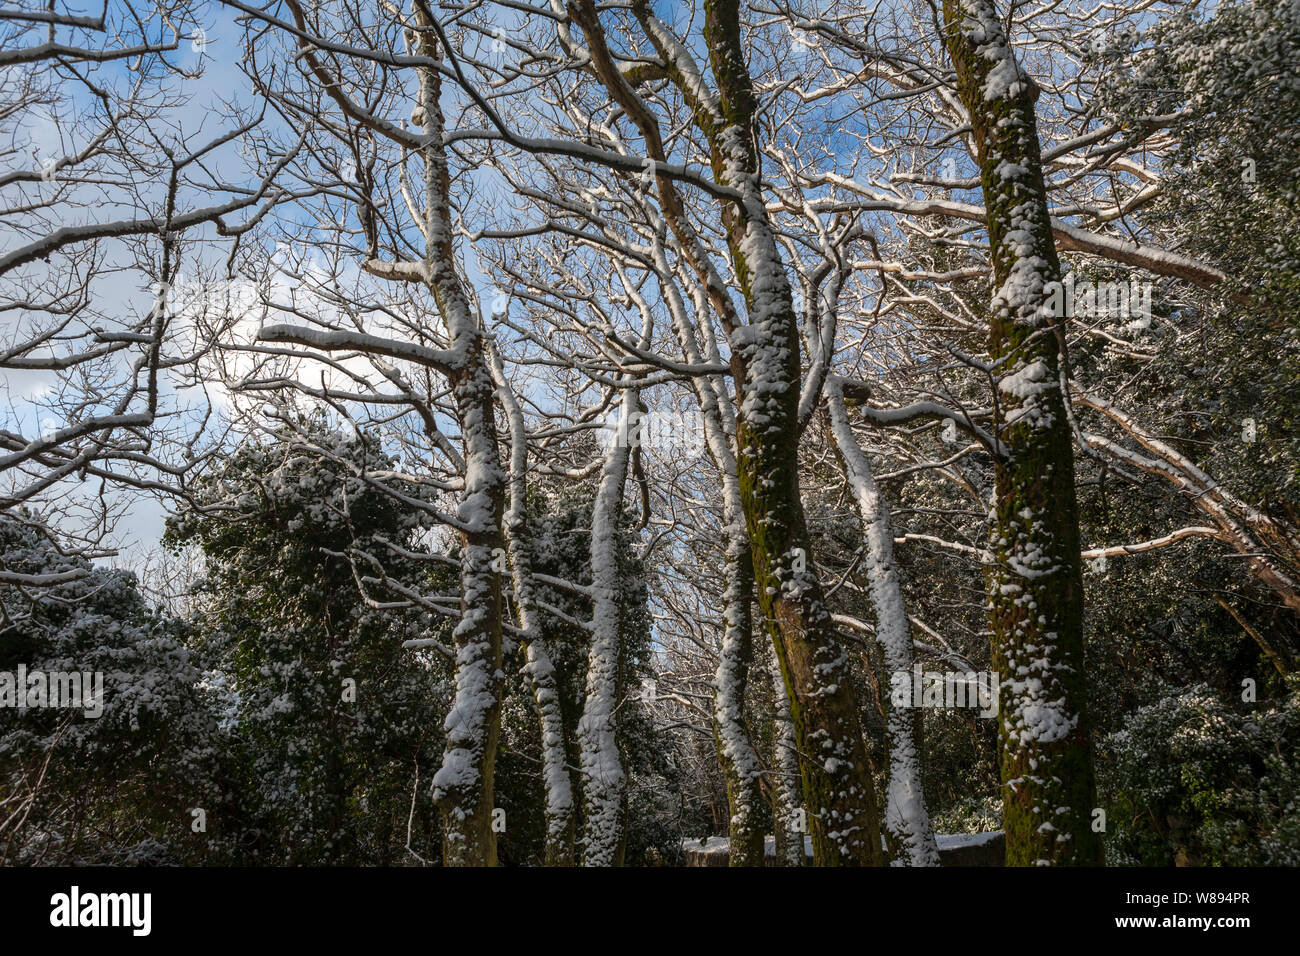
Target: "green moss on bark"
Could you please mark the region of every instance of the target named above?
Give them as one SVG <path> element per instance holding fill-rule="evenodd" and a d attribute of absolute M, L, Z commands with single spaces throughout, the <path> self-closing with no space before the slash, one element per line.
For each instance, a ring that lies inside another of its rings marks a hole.
<path fill-rule="evenodd" d="M 1084 663 L 1082 578 L 1073 468 L 1073 442 L 1060 381 L 1064 321 L 1048 317 L 1044 311 L 994 307 L 990 320 L 989 352 L 1004 372 L 1042 365 L 1031 396 L 1018 389 L 1000 390 L 993 423 L 1006 452 L 996 465 L 994 560 L 987 573 L 994 662 L 1005 686 L 998 720 L 1008 865 L 1093 865 L 1101 863 L 1101 841 L 1091 828 L 1095 789 Z M 1034 109 L 1036 88 L 1028 76 L 1006 70 L 1011 54 L 989 0 L 944 0 L 945 40 L 958 76 L 958 91 L 970 117 L 984 191 L 995 287 L 1002 291 L 1011 277 L 1019 284 L 1028 270 L 1041 284 L 1060 280 L 1060 266 L 1052 237 Z M 1007 681 L 1041 681 L 1030 700 L 1021 686 L 1007 700 Z M 1042 563 L 1027 573 L 1021 558 L 1027 554 Z M 1028 296 L 1041 295 L 1042 287 L 1030 283 Z"/>

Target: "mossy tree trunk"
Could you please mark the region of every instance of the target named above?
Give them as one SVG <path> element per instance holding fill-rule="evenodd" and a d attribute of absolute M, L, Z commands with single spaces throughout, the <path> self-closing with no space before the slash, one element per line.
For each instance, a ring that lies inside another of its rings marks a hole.
<path fill-rule="evenodd" d="M 994 425 L 1003 450 L 996 464 L 995 517 L 988 579 L 994 663 L 1003 686 L 998 723 L 1008 865 L 1093 865 L 1101 863 L 1101 841 L 1091 827 L 1095 795 L 1091 737 L 1087 709 L 1082 624 L 1083 600 L 1071 433 L 1062 385 L 1064 322 L 1048 309 L 1049 284 L 1060 280 L 1060 266 L 1052 238 L 1035 117 L 1036 85 L 1019 68 L 993 4 L 987 0 L 944 0 L 945 41 L 957 73 L 959 94 L 969 114 L 985 200 L 995 292 L 991 309 L 989 347 L 998 375 Z"/>
<path fill-rule="evenodd" d="M 648 0 L 633 0 L 632 10 L 664 64 L 664 71 L 692 109 L 696 124 L 708 140 L 715 180 L 734 191 L 721 208 L 723 224 L 749 320 L 741 325 L 702 245 L 684 220 L 685 213 L 669 180 L 656 174 L 663 212 L 731 335 L 731 365 L 741 397 L 736 429 L 737 480 L 753 563 L 758 602 L 788 689 L 816 863 L 823 865 L 879 865 L 883 862 L 873 784 L 846 653 L 836 637 L 813 564 L 798 482 L 798 406 L 801 377 L 797 322 L 788 279 L 764 206 L 754 130 L 758 113 L 740 34 L 739 7 L 735 0 L 706 2 L 704 38 L 717 91 L 708 90 L 691 52 L 651 10 Z M 597 76 L 643 132 L 651 160 L 662 162 L 662 143 L 644 104 L 610 66 L 595 6 L 577 1 L 568 10 L 584 32 Z"/>
<path fill-rule="evenodd" d="M 765 626 L 773 642 L 788 691 L 816 865 L 881 865 L 883 861 L 874 788 L 846 653 L 835 634 L 815 570 L 799 487 L 797 415 L 801 377 L 797 321 L 788 279 L 765 209 L 755 136 L 757 105 L 742 46 L 737 0 L 707 0 L 703 34 L 718 95 L 704 99 L 682 68 L 687 52 L 666 42 L 666 30 L 642 2 L 634 10 L 667 61 L 709 142 L 715 179 L 740 194 L 721 208 L 727 240 L 748 314 L 748 325 L 730 330 L 734 364 L 740 372 L 740 406 L 736 427 L 737 470 L 741 502 L 751 548 L 757 597 Z"/>

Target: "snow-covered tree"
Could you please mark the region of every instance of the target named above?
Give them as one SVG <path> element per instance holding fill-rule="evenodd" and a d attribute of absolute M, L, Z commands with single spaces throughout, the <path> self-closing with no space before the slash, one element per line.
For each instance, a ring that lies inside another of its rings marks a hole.
<path fill-rule="evenodd" d="M 449 705 L 450 627 L 424 610 L 375 607 L 358 579 L 348 552 L 380 550 L 382 540 L 413 547 L 421 527 L 393 498 L 367 485 L 366 473 L 387 471 L 393 464 L 372 437 L 335 432 L 318 420 L 239 448 L 198 489 L 199 508 L 172 521 L 167 542 L 199 549 L 206 573 L 197 586 L 195 628 L 208 683 L 219 697 L 239 787 L 236 801 L 246 830 L 240 852 L 263 863 L 344 864 L 413 862 L 437 857 L 438 827 L 431 825 L 428 780 L 436 770 L 443 736 L 437 731 Z M 445 566 L 411 562 L 389 565 L 387 573 L 416 587 L 454 589 L 454 576 Z M 404 639 L 428 639 L 431 632 L 443 636 L 438 648 L 405 650 Z M 227 824 L 210 812 L 212 829 Z"/>
<path fill-rule="evenodd" d="M 150 609 L 132 573 L 96 568 L 82 557 L 63 555 L 27 522 L 0 515 L 0 567 L 27 580 L 56 578 L 58 583 L 0 585 L 0 672 L 6 685 L 0 693 L 0 835 L 0 860 L 13 864 L 179 864 L 204 860 L 210 848 L 191 828 L 193 807 L 215 810 L 228 798 L 220 775 L 225 745 L 198 656 L 188 645 L 186 625 Z M 19 671 L 51 683 L 59 675 L 84 675 L 79 698 L 54 708 L 49 685 L 38 700 L 29 698 L 30 678 L 17 686 Z M 21 692 L 33 706 L 20 708 L 14 694 Z"/>

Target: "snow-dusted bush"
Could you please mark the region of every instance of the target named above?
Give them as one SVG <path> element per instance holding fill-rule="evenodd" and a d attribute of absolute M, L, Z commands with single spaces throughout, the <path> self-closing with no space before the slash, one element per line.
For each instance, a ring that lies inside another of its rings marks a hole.
<path fill-rule="evenodd" d="M 253 862 L 307 864 L 416 862 L 406 851 L 408 822 L 419 858 L 436 858 L 440 840 L 427 784 L 438 765 L 447 695 L 446 666 L 426 651 L 403 650 L 403 639 L 446 637 L 450 625 L 425 609 L 375 609 L 365 599 L 391 603 L 397 596 L 378 584 L 363 591 L 357 577 L 372 571 L 360 552 L 382 559 L 391 578 L 435 590 L 454 589 L 454 573 L 433 562 L 394 560 L 382 542 L 408 547 L 419 519 L 367 480 L 367 474 L 392 467 L 372 438 L 338 433 L 311 421 L 297 437 L 285 431 L 270 442 L 242 446 L 200 490 L 205 507 L 170 523 L 167 541 L 176 546 L 192 543 L 205 555 L 206 578 L 199 587 L 198 640 L 213 685 L 221 688 L 232 739 L 228 754 L 236 781 L 241 857 Z"/>
<path fill-rule="evenodd" d="M 1123 729 L 1108 736 L 1099 748 L 1116 803 L 1109 817 L 1112 832 L 1111 855 L 1114 862 L 1165 866 L 1170 863 L 1224 865 L 1295 865 L 1300 863 L 1300 802 L 1300 695 L 1295 692 L 1277 702 L 1227 703 L 1203 684 L 1184 689 L 1175 689 L 1133 713 Z"/>
<path fill-rule="evenodd" d="M 39 528 L 0 515 L 0 566 L 11 572 L 30 575 L 79 573 L 75 580 L 43 588 L 0 587 L 0 671 L 102 673 L 103 714 L 96 718 L 79 709 L 0 709 L 0 860 L 27 863 L 175 863 L 191 861 L 206 851 L 204 842 L 191 830 L 191 808 L 214 809 L 223 799 L 215 771 L 221 740 L 197 658 L 187 644 L 185 626 L 148 608 L 133 573 L 96 568 L 82 558 L 63 557 Z"/>

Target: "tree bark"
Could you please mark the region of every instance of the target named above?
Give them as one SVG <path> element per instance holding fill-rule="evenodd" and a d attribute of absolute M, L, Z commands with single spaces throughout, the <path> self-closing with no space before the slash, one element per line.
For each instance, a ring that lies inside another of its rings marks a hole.
<path fill-rule="evenodd" d="M 746 692 L 753 661 L 753 564 L 742 512 L 736 464 L 728 433 L 735 423 L 719 400 L 718 383 L 705 376 L 692 376 L 692 384 L 702 411 L 705 442 L 719 474 L 723 500 L 724 572 L 723 610 L 724 630 L 715 680 L 713 723 L 716 747 L 728 794 L 730 851 L 729 866 L 763 866 L 764 835 L 758 812 L 763 803 L 761 763 L 746 716 Z M 688 361 L 697 365 L 706 363 L 683 298 L 673 278 L 665 252 L 666 235 L 661 228 L 653 245 L 653 258 L 678 340 Z"/>
<path fill-rule="evenodd" d="M 793 726 L 790 716 L 786 685 L 778 663 L 773 655 L 771 662 L 771 678 L 773 685 L 774 758 L 775 776 L 773 807 L 776 854 L 785 866 L 802 867 L 807 863 L 804 834 L 805 828 L 799 819 L 801 810 L 799 762 Z"/>
<path fill-rule="evenodd" d="M 915 654 L 893 547 L 894 539 L 889 510 L 850 425 L 840 379 L 829 377 L 824 391 L 831 427 L 862 521 L 866 550 L 865 561 L 869 595 L 877 617 L 876 635 L 883 652 L 885 679 L 880 682 L 886 687 L 892 674 L 904 674 L 910 682 Z M 894 706 L 888 693 L 880 694 L 886 710 L 886 732 L 890 767 L 886 792 L 885 827 L 895 865 L 939 866 L 939 852 L 922 790 L 919 716 L 914 707 Z"/>
<path fill-rule="evenodd" d="M 617 715 L 621 689 L 622 651 L 620 637 L 620 580 L 617 561 L 617 537 L 635 422 L 639 390 L 635 387 L 624 390 L 617 431 L 607 452 L 591 519 L 591 562 L 593 605 L 593 629 L 588 664 L 584 709 L 578 727 L 584 815 L 582 858 L 583 866 L 612 866 L 620 864 L 623 845 L 625 772 L 617 735 Z"/>
<path fill-rule="evenodd" d="M 991 0 L 944 0 L 945 41 L 956 70 L 958 91 L 970 119 L 981 174 L 995 286 L 988 347 L 999 371 L 993 426 L 1006 451 L 996 462 L 994 527 L 988 578 L 994 664 L 1001 680 L 999 739 L 1008 865 L 1096 865 L 1102 861 L 1101 841 L 1091 827 L 1095 796 L 1091 732 L 1087 708 L 1082 621 L 1083 598 L 1071 435 L 1062 383 L 1064 326 L 1047 308 L 1048 284 L 1060 281 L 1060 267 L 1052 238 L 1034 109 L 1036 85 L 1020 70 Z"/>
<path fill-rule="evenodd" d="M 501 530 L 507 480 L 500 464 L 494 415 L 494 386 L 486 361 L 484 340 L 456 270 L 450 207 L 450 177 L 444 142 L 444 123 L 440 105 L 440 77 L 434 69 L 419 68 L 419 93 L 428 145 L 423 151 L 427 241 L 425 259 L 428 281 L 443 320 L 452 360 L 447 372 L 464 442 L 465 488 L 457 519 L 462 523 L 461 618 L 453 633 L 456 648 L 454 701 L 445 722 L 446 740 L 442 765 L 434 778 L 434 796 L 443 817 L 443 865 L 491 866 L 496 864 L 496 835 L 492 827 L 494 759 L 500 732 L 502 583 L 494 563 L 505 542 Z M 432 32 L 425 30 L 418 41 L 421 54 L 435 59 L 439 54 Z M 416 20 L 427 27 L 420 13 Z"/>
<path fill-rule="evenodd" d="M 763 803 L 761 786 L 762 770 L 745 717 L 745 696 L 753 658 L 751 602 L 753 583 L 752 561 L 739 510 L 728 500 L 725 512 L 725 556 L 724 631 L 715 684 L 714 727 L 719 759 L 727 785 L 730 810 L 730 866 L 763 866 L 764 832 L 760 824 L 759 810 Z"/>
<path fill-rule="evenodd" d="M 757 107 L 741 41 L 737 0 L 707 0 L 703 32 L 718 93 L 716 117 L 696 110 L 710 143 L 712 167 L 717 181 L 740 191 L 742 198 L 722 209 L 727 239 L 748 313 L 748 325 L 732 331 L 732 349 L 744 368 L 736 433 L 738 479 L 753 559 L 757 597 L 787 683 L 816 865 L 881 865 L 883 861 L 873 784 L 846 652 L 836 637 L 814 567 L 799 485 L 797 409 L 801 376 L 797 322 L 788 279 L 764 206 L 754 134 Z"/>
<path fill-rule="evenodd" d="M 541 748 L 546 828 L 543 858 L 546 866 L 572 866 L 575 861 L 575 808 L 573 779 L 569 769 L 567 738 L 562 697 L 547 643 L 541 632 L 532 565 L 532 544 L 526 511 L 528 450 L 524 416 L 507 380 L 498 351 L 491 349 L 492 367 L 510 431 L 510 499 L 503 526 L 507 542 L 520 632 L 526 655 L 525 672 L 538 714 Z"/>

